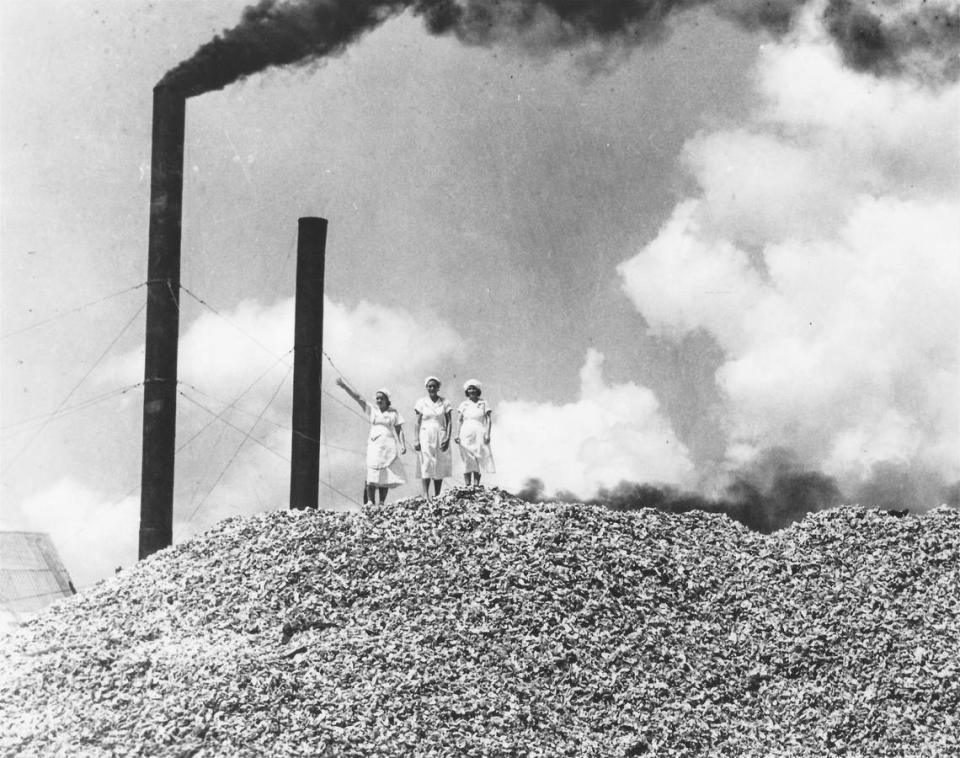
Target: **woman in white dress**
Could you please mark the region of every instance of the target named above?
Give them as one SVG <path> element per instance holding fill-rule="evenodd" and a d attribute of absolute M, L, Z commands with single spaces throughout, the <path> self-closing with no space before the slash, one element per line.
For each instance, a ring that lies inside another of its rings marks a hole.
<path fill-rule="evenodd" d="M 399 486 L 406 481 L 405 472 L 400 455 L 406 454 L 406 445 L 402 425 L 404 421 L 397 410 L 391 406 L 389 390 L 383 388 L 376 390 L 375 403 L 371 404 L 341 378 L 335 382 L 348 393 L 361 407 L 371 424 L 366 451 L 366 500 L 371 503 L 375 502 L 375 495 L 379 494 L 379 503 L 384 504 L 389 489 Z"/>
<path fill-rule="evenodd" d="M 451 418 L 452 409 L 448 401 L 438 394 L 441 384 L 437 377 L 430 376 L 424 381 L 428 396 L 418 399 L 414 407 L 416 416 L 415 429 L 415 449 L 419 454 L 419 469 L 425 499 L 431 499 L 430 482 L 433 481 L 435 496 L 440 494 L 443 478 L 452 476 L 452 463 L 449 445 L 452 428 Z"/>
<path fill-rule="evenodd" d="M 480 484 L 481 473 L 495 473 L 495 467 L 490 447 L 490 442 L 492 423 L 492 413 L 485 400 L 481 399 L 482 386 L 479 381 L 472 379 L 463 384 L 466 398 L 458 407 L 458 436 L 454 439 L 460 445 L 460 452 L 464 465 L 464 479 L 467 486 Z"/>

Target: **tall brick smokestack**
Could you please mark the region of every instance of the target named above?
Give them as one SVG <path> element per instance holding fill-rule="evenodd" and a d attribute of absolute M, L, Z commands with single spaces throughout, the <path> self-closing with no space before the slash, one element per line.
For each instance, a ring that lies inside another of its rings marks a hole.
<path fill-rule="evenodd" d="M 172 530 L 179 318 L 180 259 L 185 117 L 185 96 L 173 88 L 159 85 L 154 89 L 152 145 L 144 389 L 141 510 L 139 536 L 139 559 L 172 544 Z"/>

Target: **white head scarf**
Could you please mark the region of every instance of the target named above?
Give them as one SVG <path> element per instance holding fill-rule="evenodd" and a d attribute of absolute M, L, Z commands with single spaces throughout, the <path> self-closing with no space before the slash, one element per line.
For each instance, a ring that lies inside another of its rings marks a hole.
<path fill-rule="evenodd" d="M 431 381 L 435 381 L 438 385 L 443 385 L 439 378 L 431 375 L 426 377 L 424 381 L 424 387 L 426 387 Z"/>
<path fill-rule="evenodd" d="M 390 401 L 391 393 L 389 389 L 383 387 L 376 389 L 375 394 L 382 394 L 386 396 L 388 403 L 388 407 L 390 405 Z"/>
<path fill-rule="evenodd" d="M 464 392 L 470 387 L 474 387 L 478 389 L 482 394 L 482 384 L 478 380 L 474 379 L 470 379 L 465 382 L 463 386 Z"/>

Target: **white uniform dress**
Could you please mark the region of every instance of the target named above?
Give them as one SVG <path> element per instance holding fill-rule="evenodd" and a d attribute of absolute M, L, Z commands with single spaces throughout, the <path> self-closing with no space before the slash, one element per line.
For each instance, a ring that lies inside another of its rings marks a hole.
<path fill-rule="evenodd" d="M 366 483 L 391 489 L 405 483 L 406 477 L 400 454 L 400 445 L 395 427 L 403 423 L 403 419 L 395 409 L 391 408 L 381 412 L 375 403 L 367 402 L 368 418 L 371 424 L 366 453 Z"/>
<path fill-rule="evenodd" d="M 421 418 L 419 437 L 420 450 L 419 455 L 420 478 L 438 480 L 452 476 L 452 458 L 449 446 L 446 451 L 441 450 L 441 444 L 445 436 L 446 417 L 452 410 L 448 400 L 439 397 L 435 403 L 427 396 L 419 399 L 413 408 Z"/>
<path fill-rule="evenodd" d="M 464 464 L 464 473 L 478 472 L 489 473 L 495 473 L 496 469 L 489 444 L 484 442 L 485 428 L 484 419 L 492 413 L 485 400 L 480 399 L 475 402 L 466 399 L 459 405 L 458 410 L 461 420 L 459 431 L 459 441 L 461 457 Z"/>

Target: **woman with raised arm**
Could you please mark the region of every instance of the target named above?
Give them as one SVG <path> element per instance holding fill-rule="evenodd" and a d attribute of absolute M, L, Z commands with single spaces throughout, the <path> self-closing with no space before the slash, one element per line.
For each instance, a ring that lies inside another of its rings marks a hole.
<path fill-rule="evenodd" d="M 371 424 L 366 453 L 366 465 L 367 469 L 365 482 L 367 499 L 370 503 L 376 502 L 375 495 L 379 494 L 379 504 L 385 503 L 388 489 L 404 484 L 406 480 L 403 464 L 399 456 L 406 453 L 406 445 L 402 425 L 404 421 L 397 410 L 391 406 L 389 390 L 382 388 L 376 391 L 374 405 L 365 399 L 341 377 L 336 380 L 337 384 L 360 405 Z"/>
<path fill-rule="evenodd" d="M 433 481 L 435 496 L 440 494 L 443 478 L 452 476 L 452 463 L 449 445 L 452 428 L 451 418 L 452 409 L 448 401 L 439 395 L 441 383 L 436 376 L 430 376 L 425 379 L 426 396 L 419 399 L 413 407 L 416 415 L 415 430 L 415 449 L 419 455 L 419 468 L 424 497 L 430 499 L 430 482 Z"/>
<path fill-rule="evenodd" d="M 481 473 L 495 473 L 495 467 L 490 446 L 492 422 L 492 413 L 485 400 L 481 399 L 482 386 L 479 381 L 472 379 L 463 384 L 466 398 L 458 407 L 458 435 L 454 440 L 459 444 L 461 456 L 464 464 L 464 479 L 467 486 L 474 484 L 480 486 Z"/>

